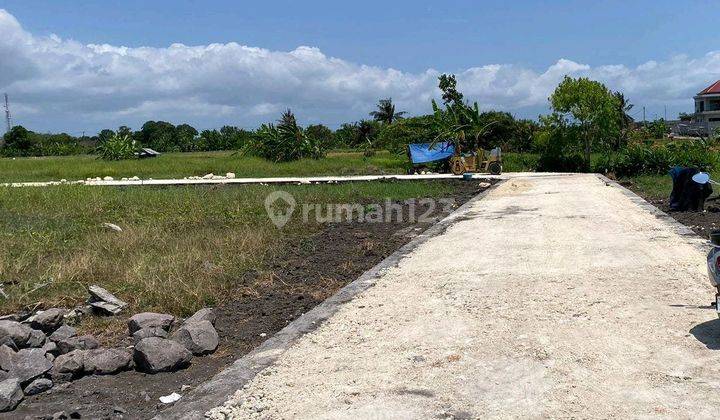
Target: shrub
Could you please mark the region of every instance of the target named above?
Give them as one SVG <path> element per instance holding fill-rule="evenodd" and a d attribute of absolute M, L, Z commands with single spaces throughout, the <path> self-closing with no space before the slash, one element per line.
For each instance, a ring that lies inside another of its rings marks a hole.
<path fill-rule="evenodd" d="M 616 157 L 605 157 L 598 165 L 597 170 L 612 172 L 619 176 L 628 176 L 640 174 L 660 174 L 665 173 L 674 166 L 694 167 L 704 171 L 709 171 L 716 167 L 718 163 L 717 153 L 712 151 L 706 142 L 701 140 L 694 141 L 679 141 L 662 144 L 656 144 L 648 142 L 633 143 L 623 150 Z"/>
<path fill-rule="evenodd" d="M 565 120 L 554 115 L 543 117 L 544 128 L 536 133 L 534 140 L 535 148 L 541 153 L 538 159 L 537 168 L 538 171 L 560 172 L 586 172 L 590 169 L 587 164 L 587 160 L 584 154 L 583 145 L 581 140 L 582 134 L 581 130 L 578 126 L 566 124 Z"/>
<path fill-rule="evenodd" d="M 297 160 L 303 158 L 311 158 L 318 159 L 324 156 L 324 150 L 319 139 L 309 137 L 302 128 L 298 125 L 294 114 L 288 109 L 282 116 L 277 125 L 269 124 L 263 124 L 254 134 L 250 142 L 242 149 L 247 153 L 256 155 L 275 162 L 283 162 Z"/>
<path fill-rule="evenodd" d="M 126 134 L 115 134 L 99 145 L 96 152 L 99 158 L 105 160 L 120 160 L 134 158 L 137 150 L 136 142 L 132 138 L 132 137 Z"/>

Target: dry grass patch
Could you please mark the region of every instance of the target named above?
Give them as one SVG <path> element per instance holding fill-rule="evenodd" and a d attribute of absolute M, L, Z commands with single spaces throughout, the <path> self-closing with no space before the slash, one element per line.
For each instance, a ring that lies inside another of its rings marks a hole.
<path fill-rule="evenodd" d="M 48 188 L 0 188 L 0 281 L 7 298 L 0 298 L 0 314 L 26 308 L 61 306 L 72 307 L 83 302 L 87 296 L 87 285 L 99 284 L 130 304 L 130 311 L 156 311 L 185 316 L 202 307 L 217 305 L 226 299 L 244 295 L 260 295 L 275 279 L 270 273 L 247 285 L 247 271 L 263 272 L 266 260 L 280 254 L 287 243 L 305 243 L 301 239 L 318 230 L 318 225 L 301 223 L 298 215 L 281 232 L 271 224 L 265 213 L 264 197 L 278 187 L 255 186 L 130 188 L 64 186 Z M 298 202 L 326 203 L 361 202 L 450 195 L 453 187 L 441 182 L 414 182 L 410 183 L 376 183 L 281 187 L 294 195 Z M 110 337 L 118 326 L 91 325 L 92 330 L 107 329 Z M 124 230 L 118 232 L 101 226 L 105 221 L 116 224 Z M 372 248 L 372 242 L 366 241 L 365 246 Z"/>

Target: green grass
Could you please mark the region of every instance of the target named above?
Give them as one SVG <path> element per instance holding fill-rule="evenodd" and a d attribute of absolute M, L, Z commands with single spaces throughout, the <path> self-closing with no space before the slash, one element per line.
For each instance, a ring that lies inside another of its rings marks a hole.
<path fill-rule="evenodd" d="M 632 184 L 628 185 L 632 190 L 647 198 L 665 198 L 669 197 L 672 187 L 672 181 L 669 175 L 639 175 L 632 177 L 622 178 L 621 181 L 628 181 Z"/>
<path fill-rule="evenodd" d="M 239 155 L 228 152 L 168 153 L 153 159 L 114 161 L 104 161 L 90 155 L 59 157 L 18 158 L 0 158 L 0 182 L 77 180 L 89 178 L 110 176 L 117 179 L 136 176 L 143 178 L 181 178 L 189 176 L 200 176 L 210 173 L 221 175 L 232 171 L 239 177 L 269 177 L 292 176 L 395 174 L 406 172 L 406 161 L 387 152 L 383 151 L 370 158 L 364 158 L 360 152 L 344 152 L 330 153 L 326 158 L 317 160 L 309 159 L 285 163 L 274 163 L 263 159 Z"/>
<path fill-rule="evenodd" d="M 368 183 L 272 187 L 268 186 L 160 187 L 127 188 L 68 186 L 44 188 L 0 188 L 0 276 L 7 299 L 0 298 L 0 314 L 39 304 L 44 307 L 59 306 L 70 307 L 82 303 L 87 296 L 86 287 L 91 284 L 101 285 L 131 304 L 130 311 L 145 310 L 186 315 L 201 307 L 216 304 L 228 296 L 237 296 L 238 280 L 246 270 L 260 268 L 267 257 L 277 251 L 291 238 L 301 238 L 317 230 L 318 226 L 301 222 L 298 211 L 288 225 L 280 231 L 270 223 L 263 205 L 268 193 L 280 188 L 293 194 L 298 203 L 327 203 L 382 202 L 386 197 L 399 200 L 415 197 L 451 196 L 454 186 L 439 182 Z M 122 226 L 122 233 L 101 227 L 104 221 Z"/>
<path fill-rule="evenodd" d="M 668 198 L 672 190 L 672 180 L 670 176 L 666 174 L 659 175 L 640 175 L 621 179 L 621 181 L 630 181 L 631 183 L 630 187 L 633 191 L 637 192 L 644 197 L 656 199 L 659 198 Z M 720 171 L 713 171 L 709 174 L 714 181 L 720 179 Z M 714 187 L 715 191 L 713 196 L 717 195 L 717 187 Z"/>
<path fill-rule="evenodd" d="M 319 160 L 308 159 L 284 163 L 274 163 L 255 157 L 242 156 L 229 152 L 168 153 L 154 159 L 114 161 L 104 161 L 90 155 L 59 157 L 9 158 L 0 158 L 0 182 L 79 180 L 89 178 L 110 176 L 116 179 L 127 178 L 135 176 L 145 179 L 183 178 L 190 176 L 200 176 L 210 173 L 222 176 L 231 171 L 238 177 L 262 177 L 348 175 L 405 174 L 408 167 L 407 159 L 384 151 L 377 152 L 373 157 L 365 158 L 361 152 L 339 151 L 330 153 L 327 157 Z M 532 171 L 537 163 L 538 154 L 505 153 L 503 167 L 505 172 Z"/>

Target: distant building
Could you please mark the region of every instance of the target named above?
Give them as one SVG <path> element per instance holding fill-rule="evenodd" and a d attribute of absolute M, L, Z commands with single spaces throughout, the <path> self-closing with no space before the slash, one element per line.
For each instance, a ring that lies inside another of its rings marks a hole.
<path fill-rule="evenodd" d="M 699 93 L 694 97 L 695 103 L 695 112 L 693 122 L 697 124 L 705 127 L 707 133 L 713 133 L 720 125 L 720 79 Z"/>

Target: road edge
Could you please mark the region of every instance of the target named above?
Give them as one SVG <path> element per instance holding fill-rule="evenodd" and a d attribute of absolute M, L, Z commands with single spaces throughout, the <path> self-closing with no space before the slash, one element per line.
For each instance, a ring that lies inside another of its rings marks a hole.
<path fill-rule="evenodd" d="M 688 227 L 676 220 L 671 216 L 658 208 L 631 190 L 615 181 L 601 174 L 595 174 L 600 180 L 606 183 L 606 185 L 616 187 L 628 198 L 635 204 L 642 208 L 664 222 L 671 227 L 674 232 L 685 239 L 687 243 L 692 245 L 704 253 L 707 253 L 710 247 L 708 240 L 701 237 Z"/>
<path fill-rule="evenodd" d="M 181 419 L 203 419 L 208 410 L 222 405 L 261 371 L 271 365 L 302 336 L 314 330 L 338 311 L 341 306 L 350 301 L 357 295 L 375 285 L 376 281 L 386 271 L 397 266 L 403 258 L 427 241 L 441 234 L 470 211 L 474 204 L 481 200 L 491 191 L 506 181 L 501 179 L 491 187 L 473 197 L 443 219 L 430 227 L 332 296 L 295 320 L 250 352 L 190 392 L 174 405 L 156 415 L 154 419 L 158 420 Z M 480 181 L 482 179 L 474 179 L 470 182 Z"/>

